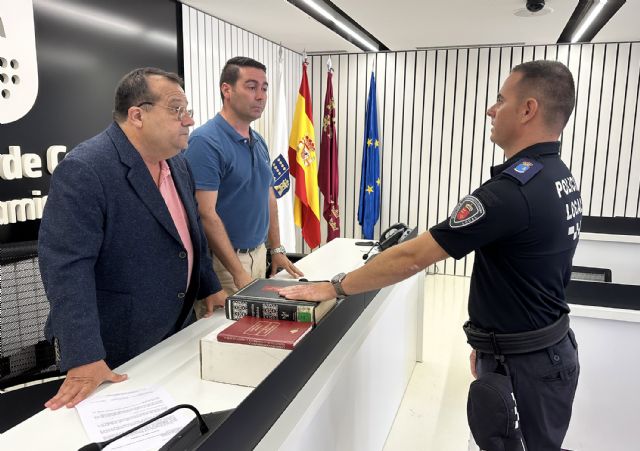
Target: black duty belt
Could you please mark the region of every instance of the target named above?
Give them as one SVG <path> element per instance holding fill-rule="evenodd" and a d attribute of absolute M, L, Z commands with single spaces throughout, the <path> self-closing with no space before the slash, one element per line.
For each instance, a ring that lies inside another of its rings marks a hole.
<path fill-rule="evenodd" d="M 463 329 L 467 337 L 467 341 L 475 350 L 496 355 L 522 354 L 541 350 L 558 343 L 566 336 L 569 330 L 569 316 L 565 313 L 561 318 L 552 324 L 543 328 L 536 330 L 517 333 L 502 334 L 490 332 L 477 328 L 469 320 L 464 324 Z"/>
<path fill-rule="evenodd" d="M 249 248 L 244 248 L 234 249 L 236 253 L 238 253 L 245 254 L 250 253 L 258 249 L 261 246 L 255 246 L 257 247 Z"/>

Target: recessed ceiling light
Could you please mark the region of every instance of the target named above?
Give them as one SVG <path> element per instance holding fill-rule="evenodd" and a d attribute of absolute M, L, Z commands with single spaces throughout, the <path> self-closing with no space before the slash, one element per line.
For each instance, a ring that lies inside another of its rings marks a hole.
<path fill-rule="evenodd" d="M 361 49 L 367 51 L 373 51 L 388 50 L 388 48 L 374 37 L 366 30 L 329 0 L 285 0 L 297 7 L 310 16 Z"/>

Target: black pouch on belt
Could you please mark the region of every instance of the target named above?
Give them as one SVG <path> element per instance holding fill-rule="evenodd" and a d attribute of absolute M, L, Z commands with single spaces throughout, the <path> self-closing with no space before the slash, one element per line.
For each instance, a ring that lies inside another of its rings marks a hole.
<path fill-rule="evenodd" d="M 503 362 L 498 362 L 495 372 L 487 372 L 471 383 L 468 396 L 467 409 L 468 423 L 476 443 L 482 450 L 493 451 L 523 451 L 527 449 L 522 435 L 517 407 L 507 366 Z"/>
<path fill-rule="evenodd" d="M 567 335 L 569 328 L 569 315 L 564 315 L 554 323 L 541 329 L 521 333 L 501 334 L 481 330 L 468 321 L 463 328 L 469 344 L 478 351 L 493 355 L 496 360 L 496 369 L 481 376 L 471 384 L 468 397 L 467 412 L 469 425 L 475 440 L 482 450 L 493 451 L 524 451 L 526 447 L 521 431 L 517 407 L 507 363 L 505 363 L 505 355 L 533 352 L 554 345 Z"/>
<path fill-rule="evenodd" d="M 519 414 L 508 367 L 494 333 L 490 333 L 490 342 L 496 363 L 496 367 L 493 372 L 484 373 L 471 383 L 468 396 L 467 409 L 468 423 L 476 443 L 482 450 L 493 451 L 526 451 L 526 446 L 521 432 Z"/>

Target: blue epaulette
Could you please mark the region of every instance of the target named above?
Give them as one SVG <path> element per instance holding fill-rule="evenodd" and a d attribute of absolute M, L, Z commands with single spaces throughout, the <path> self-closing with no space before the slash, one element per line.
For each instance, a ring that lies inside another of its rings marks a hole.
<path fill-rule="evenodd" d="M 506 175 L 515 180 L 521 185 L 523 185 L 530 181 L 533 177 L 543 169 L 544 165 L 535 159 L 524 158 L 519 160 L 508 168 L 503 171 L 502 174 Z"/>

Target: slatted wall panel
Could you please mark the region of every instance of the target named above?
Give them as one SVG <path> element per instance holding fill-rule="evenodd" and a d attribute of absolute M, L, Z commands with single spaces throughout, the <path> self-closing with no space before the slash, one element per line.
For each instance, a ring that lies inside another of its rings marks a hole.
<path fill-rule="evenodd" d="M 489 178 L 489 166 L 504 161 L 502 150 L 489 141 L 490 127 L 485 112 L 494 102 L 500 86 L 514 65 L 536 59 L 558 60 L 568 65 L 574 75 L 578 94 L 576 109 L 562 136 L 562 158 L 569 165 L 581 187 L 586 215 L 640 217 L 640 125 L 637 120 L 640 83 L 640 43 L 624 43 L 440 49 L 369 54 L 318 55 L 311 58 L 311 79 L 316 131 L 320 129 L 326 82 L 326 59 L 330 56 L 333 62 L 340 169 L 340 205 L 343 236 L 360 238 L 361 230 L 357 222 L 358 195 L 364 134 L 364 113 L 371 69 L 376 73 L 381 148 L 382 210 L 377 232 L 397 222 L 404 222 L 423 231 L 446 218 L 459 200 Z M 456 262 L 451 259 L 438 265 L 437 271 L 459 275 L 470 275 L 473 256 Z"/>

